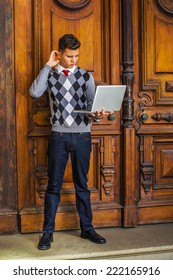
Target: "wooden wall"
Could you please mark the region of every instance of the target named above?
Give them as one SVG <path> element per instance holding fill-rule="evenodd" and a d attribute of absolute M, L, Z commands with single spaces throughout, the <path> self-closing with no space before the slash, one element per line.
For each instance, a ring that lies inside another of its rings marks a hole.
<path fill-rule="evenodd" d="M 13 34 L 13 1 L 9 0 L 2 0 L 0 3 L 0 72 L 0 232 L 6 233 L 13 232 L 17 230 L 17 193 L 16 170 L 17 169 L 16 162 L 16 146 L 15 123 L 15 100 L 14 77 L 14 67 Z"/>

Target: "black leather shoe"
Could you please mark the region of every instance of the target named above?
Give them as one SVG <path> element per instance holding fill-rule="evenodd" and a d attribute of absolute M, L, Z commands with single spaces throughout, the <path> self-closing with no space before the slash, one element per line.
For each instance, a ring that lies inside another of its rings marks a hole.
<path fill-rule="evenodd" d="M 105 238 L 104 238 L 98 234 L 97 234 L 95 230 L 89 231 L 90 230 L 86 231 L 83 231 L 82 229 L 81 234 L 81 238 L 88 239 L 92 242 L 99 244 L 103 244 L 107 242 L 106 241 Z"/>
<path fill-rule="evenodd" d="M 51 242 L 53 242 L 53 234 L 51 233 L 44 233 L 39 242 L 38 247 L 39 250 L 46 250 L 50 248 L 51 246 Z"/>

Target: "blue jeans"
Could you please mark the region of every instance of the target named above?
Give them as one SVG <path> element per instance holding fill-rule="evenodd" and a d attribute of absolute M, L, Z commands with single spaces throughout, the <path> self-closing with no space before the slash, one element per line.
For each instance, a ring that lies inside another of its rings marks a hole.
<path fill-rule="evenodd" d="M 58 206 L 60 199 L 60 192 L 62 187 L 64 174 L 68 159 L 70 153 L 71 159 L 73 176 L 73 180 L 75 188 L 76 194 L 76 206 L 80 219 L 80 226 L 82 230 L 88 230 L 93 229 L 92 222 L 92 213 L 90 199 L 90 192 L 87 186 L 87 176 L 89 168 L 91 148 L 91 137 L 90 133 L 66 133 L 52 132 L 51 136 L 49 140 L 48 149 L 48 185 L 47 189 L 45 193 L 44 210 L 44 219 L 43 232 L 53 233 L 55 229 L 55 219 Z"/>

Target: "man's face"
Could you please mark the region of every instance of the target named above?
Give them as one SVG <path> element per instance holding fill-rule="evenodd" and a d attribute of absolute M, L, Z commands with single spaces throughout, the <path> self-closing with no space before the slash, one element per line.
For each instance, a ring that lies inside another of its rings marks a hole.
<path fill-rule="evenodd" d="M 73 68 L 75 64 L 76 65 L 79 55 L 79 49 L 73 50 L 67 48 L 63 53 L 61 51 L 59 55 L 60 59 L 60 65 L 65 68 Z"/>

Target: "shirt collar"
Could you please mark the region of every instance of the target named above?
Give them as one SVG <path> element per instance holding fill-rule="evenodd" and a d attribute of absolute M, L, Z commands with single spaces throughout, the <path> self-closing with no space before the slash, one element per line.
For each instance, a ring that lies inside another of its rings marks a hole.
<path fill-rule="evenodd" d="M 76 66 L 76 65 L 72 68 L 66 68 L 62 67 L 59 63 L 55 68 L 57 69 L 58 73 L 62 72 L 65 68 L 67 70 L 71 73 L 74 73 Z"/>

